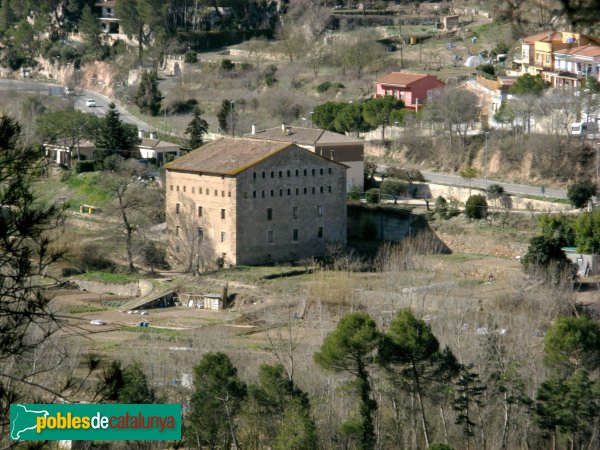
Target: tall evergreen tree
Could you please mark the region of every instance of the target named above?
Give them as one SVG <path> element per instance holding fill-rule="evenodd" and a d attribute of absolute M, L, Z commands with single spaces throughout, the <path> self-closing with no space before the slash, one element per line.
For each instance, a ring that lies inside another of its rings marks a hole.
<path fill-rule="evenodd" d="M 235 130 L 236 118 L 237 113 L 234 106 L 234 102 L 226 99 L 222 101 L 221 107 L 217 113 L 217 117 L 220 128 L 222 132 L 229 132 L 233 135 Z"/>
<path fill-rule="evenodd" d="M 159 114 L 163 97 L 158 88 L 158 79 L 155 72 L 145 71 L 142 76 L 136 95 L 134 99 L 135 103 L 143 113 L 155 116 Z"/>
<path fill-rule="evenodd" d="M 375 323 L 369 314 L 358 312 L 348 314 L 341 319 L 334 331 L 327 335 L 319 352 L 314 354 L 315 363 L 325 369 L 337 372 L 347 372 L 356 378 L 353 384 L 357 392 L 359 400 L 359 417 L 348 421 L 342 425 L 342 429 L 356 439 L 358 448 L 365 450 L 374 449 L 376 441 L 373 416 L 378 406 L 376 401 L 372 397 L 369 370 L 374 361 L 375 352 L 379 344 L 380 336 Z"/>
<path fill-rule="evenodd" d="M 79 31 L 83 37 L 84 42 L 86 46 L 86 53 L 90 55 L 94 59 L 99 59 L 102 55 L 102 46 L 100 38 L 101 28 L 97 17 L 93 14 L 89 5 L 85 5 L 83 9 L 79 23 Z"/>
<path fill-rule="evenodd" d="M 209 126 L 207 122 L 202 117 L 203 112 L 200 107 L 195 107 L 193 113 L 193 117 L 186 129 L 185 133 L 188 137 L 188 145 L 190 149 L 195 149 L 199 147 L 203 144 L 203 140 L 204 136 L 208 131 Z"/>

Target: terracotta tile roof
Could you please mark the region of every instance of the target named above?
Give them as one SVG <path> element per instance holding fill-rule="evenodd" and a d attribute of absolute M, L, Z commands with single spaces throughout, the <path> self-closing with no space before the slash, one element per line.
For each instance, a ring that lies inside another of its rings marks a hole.
<path fill-rule="evenodd" d="M 332 144 L 363 144 L 362 141 L 352 138 L 342 134 L 314 128 L 290 127 L 289 134 L 283 132 L 281 127 L 274 128 L 258 131 L 254 135 L 250 133 L 244 135 L 244 137 L 255 139 L 297 143 L 301 145 L 309 145 L 314 146 L 319 144 L 323 145 Z"/>
<path fill-rule="evenodd" d="M 241 172 L 267 158 L 293 145 L 294 144 L 262 140 L 238 138 L 223 138 L 211 142 L 165 165 L 166 169 L 172 170 L 230 175 L 236 175 Z"/>
<path fill-rule="evenodd" d="M 533 44 L 537 41 L 542 41 L 547 42 L 552 41 L 561 40 L 562 36 L 562 32 L 549 31 L 545 31 L 529 36 L 525 37 L 521 40 L 525 43 L 529 44 Z M 547 38 L 550 37 L 550 39 Z"/>
<path fill-rule="evenodd" d="M 406 86 L 411 84 L 417 81 L 426 78 L 432 75 L 401 72 L 392 72 L 379 78 L 376 83 L 392 85 L 402 86 Z"/>

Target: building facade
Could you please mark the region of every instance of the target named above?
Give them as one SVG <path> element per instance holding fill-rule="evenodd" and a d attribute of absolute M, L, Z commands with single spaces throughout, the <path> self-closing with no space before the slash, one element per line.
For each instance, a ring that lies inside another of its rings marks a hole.
<path fill-rule="evenodd" d="M 116 16 L 116 6 L 117 0 L 101 0 L 95 5 L 98 10 L 100 14 L 99 19 L 101 26 L 102 31 L 110 35 L 116 35 L 120 34 L 119 20 Z"/>
<path fill-rule="evenodd" d="M 375 95 L 378 97 L 389 95 L 403 101 L 406 108 L 418 110 L 419 106 L 432 99 L 435 90 L 444 89 L 446 85 L 435 76 L 431 75 L 402 72 L 391 72 L 378 79 L 375 83 Z"/>
<path fill-rule="evenodd" d="M 541 33 L 523 38 L 521 42 L 521 58 L 513 61 L 520 69 L 521 74 L 541 75 L 543 80 L 550 84 L 553 88 L 572 89 L 578 88 L 582 80 L 588 76 L 599 82 L 600 60 L 600 38 L 572 32 L 556 32 L 552 31 Z"/>
<path fill-rule="evenodd" d="M 330 244 L 346 244 L 346 166 L 290 143 L 237 138 L 214 141 L 166 165 L 166 182 L 167 236 L 170 259 L 177 265 L 202 267 L 218 261 L 226 266 L 264 264 L 302 259 L 322 255 Z"/>
<path fill-rule="evenodd" d="M 250 133 L 243 136 L 253 139 L 269 140 L 293 143 L 324 157 L 343 164 L 347 166 L 347 190 L 356 189 L 364 191 L 364 142 L 346 135 L 315 128 L 295 127 L 283 125 L 281 127 L 262 130 L 256 130 L 255 125 Z"/>

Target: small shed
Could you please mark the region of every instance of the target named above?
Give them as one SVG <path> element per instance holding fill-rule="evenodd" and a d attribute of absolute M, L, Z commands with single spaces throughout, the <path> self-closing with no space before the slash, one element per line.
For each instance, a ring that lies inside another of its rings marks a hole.
<path fill-rule="evenodd" d="M 223 302 L 221 294 L 213 293 L 203 294 L 204 304 L 204 308 L 214 310 L 220 310 L 224 308 Z"/>

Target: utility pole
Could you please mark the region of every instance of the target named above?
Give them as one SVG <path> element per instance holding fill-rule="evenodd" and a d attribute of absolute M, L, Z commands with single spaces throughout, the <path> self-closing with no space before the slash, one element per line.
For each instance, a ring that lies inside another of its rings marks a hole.
<path fill-rule="evenodd" d="M 487 175 L 488 167 L 488 160 L 487 156 L 488 148 L 488 138 L 489 132 L 485 131 L 485 140 L 484 161 L 484 168 L 485 186 L 486 190 L 488 187 Z"/>
<path fill-rule="evenodd" d="M 230 103 L 230 122 L 232 133 L 232 137 L 235 137 L 235 130 L 234 111 L 234 107 L 235 101 L 232 100 Z"/>

